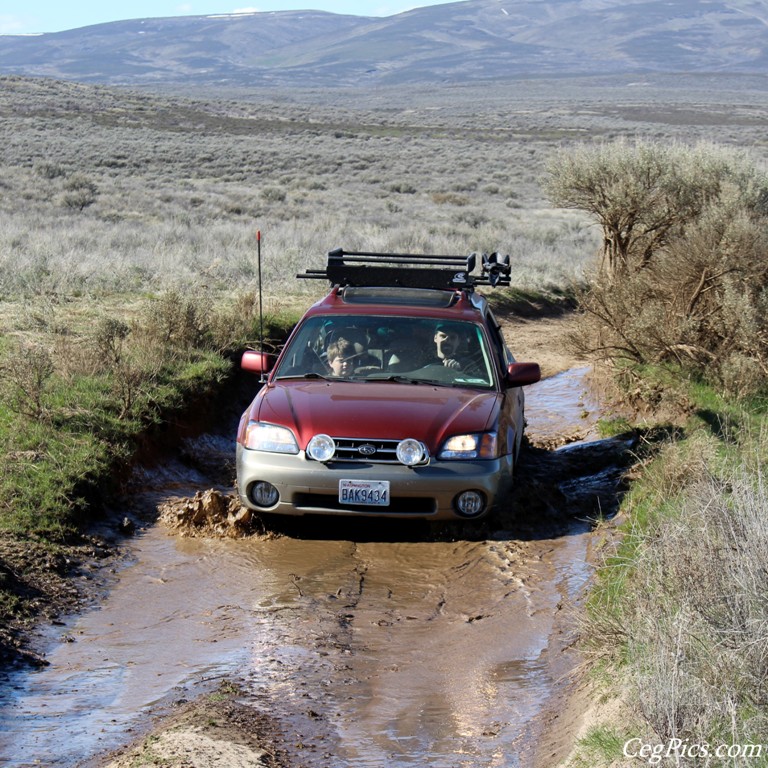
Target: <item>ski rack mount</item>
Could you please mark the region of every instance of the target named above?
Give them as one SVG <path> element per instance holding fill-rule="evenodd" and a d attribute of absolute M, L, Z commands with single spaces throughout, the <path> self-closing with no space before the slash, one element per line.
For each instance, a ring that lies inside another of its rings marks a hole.
<path fill-rule="evenodd" d="M 312 279 L 328 279 L 331 286 L 380 287 L 401 287 L 472 291 L 475 285 L 506 286 L 510 284 L 510 255 L 502 256 L 495 252 L 488 254 L 471 253 L 467 256 L 453 255 L 429 255 L 362 252 L 349 252 L 338 248 L 328 252 L 326 268 L 322 269 L 309 269 L 303 273 L 297 274 L 297 278 Z M 472 275 L 480 257 L 481 275 Z"/>

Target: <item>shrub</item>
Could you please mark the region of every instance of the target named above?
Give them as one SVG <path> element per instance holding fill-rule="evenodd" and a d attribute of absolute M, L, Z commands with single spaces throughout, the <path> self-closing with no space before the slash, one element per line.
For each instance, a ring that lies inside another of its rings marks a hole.
<path fill-rule="evenodd" d="M 47 412 L 46 397 L 50 380 L 54 372 L 53 360 L 47 349 L 38 344 L 21 343 L 16 350 L 5 357 L 0 365 L 0 384 L 4 385 L 9 404 L 19 413 L 33 420 L 40 420 Z"/>
<path fill-rule="evenodd" d="M 601 226 L 604 238 L 602 268 L 613 279 L 642 269 L 666 243 L 684 231 L 687 224 L 696 219 L 708 202 L 718 195 L 722 182 L 732 173 L 728 158 L 716 149 L 702 145 L 694 149 L 681 145 L 646 142 L 630 144 L 624 140 L 600 145 L 571 147 L 554 155 L 549 167 L 547 190 L 554 203 L 563 207 L 583 209 L 593 215 Z"/>
<path fill-rule="evenodd" d="M 601 261 L 579 298 L 587 314 L 581 346 L 610 361 L 624 360 L 634 364 L 672 365 L 744 397 L 764 387 L 768 366 L 768 330 L 764 320 L 768 306 L 768 220 L 765 203 L 768 180 L 745 163 L 743 157 L 710 147 L 688 148 L 647 143 L 631 147 L 622 142 L 603 147 L 577 150 L 570 156 L 561 155 L 550 168 L 550 191 L 558 203 L 584 208 L 600 221 L 604 240 Z"/>
<path fill-rule="evenodd" d="M 389 185 L 388 189 L 392 192 L 399 194 L 414 194 L 418 191 L 416 187 L 412 184 L 407 182 L 396 182 Z"/>
<path fill-rule="evenodd" d="M 105 318 L 98 324 L 95 340 L 100 360 L 106 367 L 119 365 L 123 359 L 125 342 L 130 332 L 128 324 L 121 320 L 113 318 Z"/>
<path fill-rule="evenodd" d="M 95 202 L 98 191 L 98 187 L 92 180 L 80 175 L 74 175 L 64 184 L 65 192 L 62 198 L 62 202 L 65 207 L 77 210 L 81 212 Z"/>
<path fill-rule="evenodd" d="M 186 298 L 176 291 L 170 291 L 152 302 L 142 331 L 148 339 L 170 350 L 174 348 L 182 350 L 199 347 L 202 343 L 207 331 L 206 319 L 208 312 L 207 300 L 199 298 Z"/>
<path fill-rule="evenodd" d="M 264 201 L 272 203 L 285 201 L 287 196 L 285 190 L 277 187 L 267 187 L 261 191 L 261 196 Z"/>
<path fill-rule="evenodd" d="M 44 162 L 38 164 L 35 169 L 39 176 L 45 179 L 50 180 L 67 175 L 65 169 L 56 163 Z"/>

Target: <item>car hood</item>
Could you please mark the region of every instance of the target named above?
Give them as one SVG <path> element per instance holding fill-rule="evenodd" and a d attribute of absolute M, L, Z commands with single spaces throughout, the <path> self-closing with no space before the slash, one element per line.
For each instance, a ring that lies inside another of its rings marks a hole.
<path fill-rule="evenodd" d="M 496 392 L 418 384 L 387 382 L 331 382 L 323 380 L 281 382 L 264 388 L 255 402 L 251 419 L 287 426 L 294 430 L 302 450 L 313 435 L 323 433 L 336 437 L 357 438 L 400 439 L 411 437 L 424 442 L 431 451 L 436 451 L 445 439 L 452 435 L 483 431 L 491 428 L 497 423 L 501 395 Z"/>

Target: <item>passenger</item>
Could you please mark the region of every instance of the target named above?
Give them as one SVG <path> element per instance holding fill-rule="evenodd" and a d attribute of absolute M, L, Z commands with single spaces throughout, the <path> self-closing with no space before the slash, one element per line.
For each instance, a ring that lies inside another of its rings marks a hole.
<path fill-rule="evenodd" d="M 327 362 L 333 376 L 344 377 L 352 374 L 359 360 L 360 356 L 352 342 L 345 338 L 340 337 L 330 343 L 327 350 Z"/>
<path fill-rule="evenodd" d="M 362 367 L 367 366 L 381 369 L 381 361 L 369 353 L 367 347 L 367 338 L 364 331 L 356 328 L 348 327 L 330 332 L 325 355 L 330 366 L 330 348 L 334 343 L 343 339 L 349 342 L 353 348 L 352 354 L 356 354 L 355 367 Z"/>

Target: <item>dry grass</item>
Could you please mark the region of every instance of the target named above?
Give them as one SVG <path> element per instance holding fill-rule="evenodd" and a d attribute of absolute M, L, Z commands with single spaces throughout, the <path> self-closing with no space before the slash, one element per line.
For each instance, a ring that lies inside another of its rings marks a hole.
<path fill-rule="evenodd" d="M 765 707 L 768 702 L 768 535 L 765 511 L 768 506 L 768 488 L 762 475 L 755 476 L 738 468 L 724 476 L 706 478 L 687 489 L 680 515 L 662 520 L 638 556 L 635 614 L 630 631 L 629 649 L 634 659 L 632 677 L 636 687 L 638 709 L 662 741 L 678 737 L 699 744 L 719 738 L 722 743 L 760 743 L 768 723 Z"/>
<path fill-rule="evenodd" d="M 574 281 L 596 247 L 594 231 L 579 213 L 551 210 L 538 187 L 542 141 L 510 131 L 465 127 L 461 118 L 437 126 L 421 122 L 425 115 L 392 119 L 388 110 L 316 109 L 277 103 L 263 104 L 168 99 L 68 84 L 6 78 L 0 91 L 0 139 L 4 145 L 0 179 L 0 295 L 130 292 L 207 286 L 215 290 L 254 288 L 257 274 L 255 231 L 261 229 L 264 240 L 264 285 L 268 292 L 312 290 L 292 278 L 307 266 L 319 266 L 330 248 L 458 253 L 480 250 L 507 250 L 515 256 L 516 280 L 523 287 L 545 289 Z"/>
<path fill-rule="evenodd" d="M 615 693 L 623 689 L 626 707 L 625 722 L 599 725 L 594 732 L 621 735 L 621 742 L 640 737 L 644 743 L 667 745 L 676 739 L 685 744 L 733 745 L 762 743 L 768 720 L 768 536 L 765 511 L 768 506 L 768 484 L 761 469 L 766 453 L 766 435 L 747 436 L 744 429 L 725 457 L 719 437 L 699 431 L 689 442 L 668 444 L 648 468 L 630 496 L 626 511 L 629 523 L 619 549 L 606 562 L 583 629 L 587 648 L 606 664 L 612 678 L 609 688 Z M 678 761 L 660 764 L 736 766 L 745 764 L 734 758 L 707 762 L 695 757 L 679 757 Z M 614 765 L 621 754 L 615 740 L 592 765 Z M 588 751 L 589 737 L 580 748 Z"/>
<path fill-rule="evenodd" d="M 292 278 L 306 266 L 319 266 L 329 248 L 465 253 L 475 250 L 501 250 L 513 254 L 513 281 L 522 288 L 545 290 L 578 281 L 599 247 L 599 232 L 582 213 L 553 208 L 540 187 L 547 159 L 556 147 L 618 135 L 695 139 L 708 136 L 716 124 L 721 142 L 758 146 L 759 119 L 766 111 L 759 94 L 749 92 L 742 107 L 720 105 L 709 90 L 652 88 L 621 92 L 594 84 L 538 82 L 475 87 L 291 93 L 251 91 L 237 99 L 223 100 L 227 94 L 186 99 L 52 81 L 0 78 L 0 297 L 50 293 L 99 295 L 207 286 L 215 290 L 252 289 L 256 282 L 255 230 L 264 235 L 264 284 L 270 293 L 314 290 Z M 660 109 L 664 99 L 688 101 L 687 125 Z"/>

